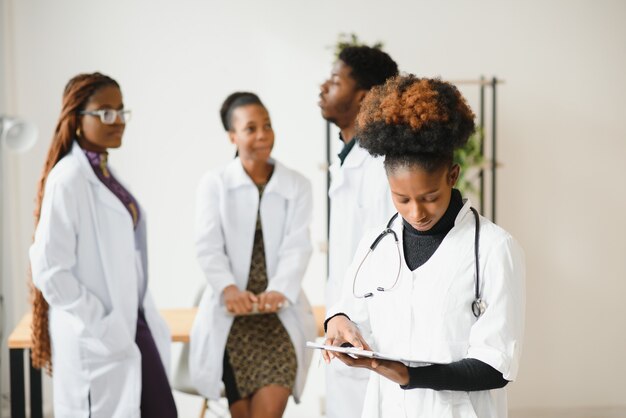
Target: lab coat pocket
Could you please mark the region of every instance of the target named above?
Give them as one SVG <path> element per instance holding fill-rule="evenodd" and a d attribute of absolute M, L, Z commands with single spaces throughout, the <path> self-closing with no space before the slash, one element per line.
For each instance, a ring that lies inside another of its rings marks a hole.
<path fill-rule="evenodd" d="M 355 225 L 363 225 L 361 230 L 357 229 L 356 232 L 357 243 L 361 239 L 362 235 L 366 232 L 367 225 L 371 225 L 372 222 L 368 219 L 370 208 L 367 203 L 368 202 L 360 201 L 355 206 L 353 215 L 354 217 Z"/>
<path fill-rule="evenodd" d="M 477 415 L 471 402 L 468 392 L 460 391 L 452 391 L 448 393 L 451 395 L 451 401 L 452 411 L 451 418 L 477 418 Z"/>
<path fill-rule="evenodd" d="M 467 342 L 469 338 L 469 334 L 476 321 L 471 308 L 473 300 L 472 282 L 468 281 L 459 293 L 449 293 L 444 300 L 442 305 L 440 333 L 440 338 L 443 340 L 458 342 Z"/>
<path fill-rule="evenodd" d="M 106 357 L 107 359 L 124 357 L 129 354 L 134 344 L 134 339 L 130 335 L 123 317 L 117 311 L 113 310 L 91 329 L 88 332 L 81 340 L 83 346 L 86 350 L 87 356 L 95 360 L 100 357 Z"/>
<path fill-rule="evenodd" d="M 463 418 L 478 418 L 470 399 L 468 392 L 443 390 L 444 391 L 432 391 L 424 392 L 425 397 L 419 401 L 422 406 L 422 414 L 418 417 Z M 409 410 L 416 407 L 417 397 L 410 406 L 405 405 L 405 410 Z"/>

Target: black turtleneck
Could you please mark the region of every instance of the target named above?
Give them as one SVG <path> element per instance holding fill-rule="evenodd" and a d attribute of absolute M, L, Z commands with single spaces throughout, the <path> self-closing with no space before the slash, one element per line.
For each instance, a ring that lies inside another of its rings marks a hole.
<path fill-rule="evenodd" d="M 412 271 L 424 264 L 435 252 L 449 231 L 453 228 L 455 220 L 463 205 L 463 200 L 460 192 L 456 189 L 452 189 L 450 204 L 442 217 L 432 228 L 427 231 L 419 231 L 413 228 L 407 221 L 403 219 L 403 249 L 407 265 Z"/>
<path fill-rule="evenodd" d="M 340 160 L 340 165 L 344 165 L 343 164 L 346 158 L 354 146 L 356 142 L 356 138 L 354 137 L 347 143 L 343 142 L 343 138 L 340 133 L 340 138 L 344 144 L 344 145 L 338 156 Z"/>

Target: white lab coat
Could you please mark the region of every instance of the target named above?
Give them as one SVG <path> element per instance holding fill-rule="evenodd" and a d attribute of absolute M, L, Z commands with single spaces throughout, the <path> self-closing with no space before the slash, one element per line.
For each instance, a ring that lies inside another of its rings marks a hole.
<path fill-rule="evenodd" d="M 524 254 L 516 242 L 506 231 L 481 216 L 479 259 L 482 299 L 488 304 L 485 313 L 477 320 L 471 310 L 475 287 L 474 240 L 475 223 L 468 200 L 455 220 L 455 225 L 429 260 L 411 273 L 401 254 L 401 276 L 395 288 L 385 292 L 376 291 L 377 286 L 390 287 L 396 275 L 398 255 L 393 239 L 388 235 L 369 256 L 358 275 L 355 292 L 361 295 L 371 291 L 375 296 L 365 299 L 358 299 L 353 296 L 353 279 L 356 269 L 375 238 L 383 230 L 384 224 L 363 237 L 351 266 L 348 270 L 341 300 L 328 312 L 328 316 L 343 311 L 359 325 L 365 338 L 376 351 L 402 358 L 429 362 L 448 363 L 467 358 L 475 358 L 490 365 L 502 373 L 504 378 L 511 381 L 516 378 L 522 346 L 524 322 L 525 291 L 524 287 L 525 275 Z M 375 373 L 371 373 L 362 417 L 462 418 L 502 418 L 507 416 L 506 388 L 472 392 L 419 389 L 403 390 L 396 384 Z M 402 250 L 402 222 L 400 218 L 392 225 L 398 236 Z"/>
<path fill-rule="evenodd" d="M 330 167 L 331 181 L 329 192 L 331 204 L 329 240 L 329 275 L 326 291 L 326 303 L 327 309 L 334 305 L 340 297 L 343 280 L 347 269 L 351 262 L 359 242 L 366 231 L 387 221 L 396 212 L 391 199 L 388 182 L 382 158 L 374 158 L 357 142 L 347 156 L 343 164 L 338 160 Z M 360 416 L 360 407 L 363 403 L 369 374 L 368 370 L 351 368 L 339 362 L 332 362 L 326 369 L 326 417 L 331 418 L 355 418 Z"/>
<path fill-rule="evenodd" d="M 226 286 L 234 284 L 240 289 L 245 289 L 248 281 L 257 215 L 260 206 L 268 281 L 267 291 L 277 291 L 283 294 L 290 303 L 279 312 L 278 316 L 290 337 L 297 355 L 297 372 L 293 396 L 297 403 L 303 389 L 312 355 L 305 347 L 306 341 L 316 338 L 316 330 L 311 305 L 300 287 L 312 250 L 309 233 L 312 208 L 312 194 L 310 182 L 300 174 L 275 161 L 274 173 L 264 190 L 260 203 L 257 187 L 243 169 L 240 159 L 236 158 L 222 169 L 209 172 L 203 177 L 198 188 L 196 214 L 196 246 L 198 260 L 209 285 L 204 293 L 191 331 L 190 350 L 190 376 L 199 393 L 210 399 L 218 399 L 221 391 L 223 357 L 227 339 L 234 317 L 226 312 L 222 292 Z"/>
<path fill-rule="evenodd" d="M 135 341 L 138 307 L 142 304 L 146 319 L 157 346 L 166 370 L 168 370 L 170 354 L 170 333 L 167 325 L 158 312 L 146 287 L 147 281 L 145 211 L 135 231 L 128 211 L 114 194 L 97 178 L 84 153 L 75 142 L 69 154 L 59 161 L 51 171 L 47 179 L 41 214 L 30 253 L 33 281 L 49 303 L 49 329 L 52 345 L 53 389 L 54 416 L 75 418 L 94 417 L 140 417 L 141 355 Z"/>

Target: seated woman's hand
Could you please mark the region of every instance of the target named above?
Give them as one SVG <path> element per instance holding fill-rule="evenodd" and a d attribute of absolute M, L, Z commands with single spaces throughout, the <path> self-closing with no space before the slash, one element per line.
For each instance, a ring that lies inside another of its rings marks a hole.
<path fill-rule="evenodd" d="M 324 344 L 338 346 L 347 345 L 366 350 L 372 350 L 368 344 L 363 338 L 356 324 L 347 317 L 343 315 L 337 315 L 329 320 L 327 324 L 326 340 Z M 340 353 L 323 350 L 322 355 L 326 363 L 329 363 L 332 358 L 337 357 Z"/>
<path fill-rule="evenodd" d="M 270 292 L 265 292 L 258 295 L 258 310 L 261 312 L 272 313 L 276 312 L 281 309 L 284 305 L 286 300 L 285 296 L 281 293 L 276 291 L 268 291 Z"/>
<path fill-rule="evenodd" d="M 258 303 L 258 298 L 252 293 L 245 290 L 241 290 L 235 285 L 228 285 L 223 292 L 224 302 L 229 313 L 236 315 L 246 314 L 252 312 L 253 303 Z"/>

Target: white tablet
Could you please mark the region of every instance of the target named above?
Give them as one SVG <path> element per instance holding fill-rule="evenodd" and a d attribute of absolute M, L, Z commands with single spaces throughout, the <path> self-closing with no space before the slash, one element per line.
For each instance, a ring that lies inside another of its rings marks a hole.
<path fill-rule="evenodd" d="M 421 360 L 415 360 L 407 359 L 396 356 L 387 355 L 372 351 L 360 349 L 353 347 L 346 347 L 326 345 L 308 341 L 305 347 L 312 349 L 318 349 L 343 353 L 356 357 L 374 358 L 375 359 L 396 361 L 411 365 L 411 366 L 415 367 L 423 365 L 438 364 L 438 363 Z"/>

